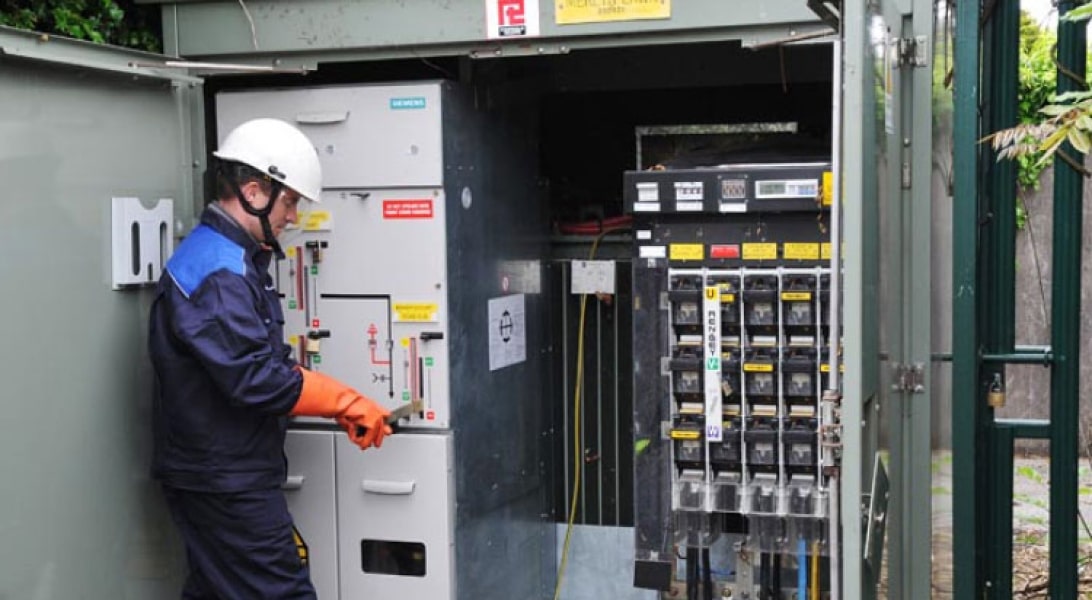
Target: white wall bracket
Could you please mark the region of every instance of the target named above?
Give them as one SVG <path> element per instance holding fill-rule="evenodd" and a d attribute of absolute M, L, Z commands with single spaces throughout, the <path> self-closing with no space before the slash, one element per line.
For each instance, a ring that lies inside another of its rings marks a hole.
<path fill-rule="evenodd" d="M 112 289 L 117 290 L 140 286 L 153 285 L 158 281 L 166 262 L 173 250 L 173 199 L 161 199 L 150 209 L 145 208 L 138 197 L 113 197 L 112 202 Z"/>

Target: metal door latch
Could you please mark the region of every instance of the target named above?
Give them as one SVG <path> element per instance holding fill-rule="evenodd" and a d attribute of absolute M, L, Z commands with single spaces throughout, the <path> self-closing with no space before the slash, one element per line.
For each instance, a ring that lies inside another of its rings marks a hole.
<path fill-rule="evenodd" d="M 925 390 L 925 368 L 923 363 L 914 363 L 910 364 L 897 364 L 893 365 L 893 379 L 891 387 L 892 391 L 909 392 L 916 394 L 922 394 Z"/>
<path fill-rule="evenodd" d="M 930 46 L 928 40 L 928 36 L 922 35 L 913 37 L 899 38 L 895 44 L 897 51 L 896 59 L 894 63 L 896 67 L 924 67 L 929 65 L 929 54 Z"/>

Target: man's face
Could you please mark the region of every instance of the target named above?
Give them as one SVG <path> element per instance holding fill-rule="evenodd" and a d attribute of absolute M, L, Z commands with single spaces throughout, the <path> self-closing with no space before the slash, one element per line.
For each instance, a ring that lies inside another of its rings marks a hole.
<path fill-rule="evenodd" d="M 269 220 L 275 236 L 279 237 L 287 225 L 297 223 L 298 219 L 297 206 L 300 200 L 300 195 L 291 189 L 284 188 L 276 200 L 272 211 L 269 216 Z"/>
<path fill-rule="evenodd" d="M 278 238 L 288 224 L 298 222 L 297 206 L 300 200 L 300 195 L 291 189 L 283 188 L 273 207 L 268 217 L 274 236 Z M 262 209 L 269 203 L 269 196 L 257 182 L 248 182 L 243 188 L 243 193 L 255 209 Z M 247 224 L 248 231 L 257 239 L 262 240 L 264 237 L 259 218 L 248 215 Z"/>

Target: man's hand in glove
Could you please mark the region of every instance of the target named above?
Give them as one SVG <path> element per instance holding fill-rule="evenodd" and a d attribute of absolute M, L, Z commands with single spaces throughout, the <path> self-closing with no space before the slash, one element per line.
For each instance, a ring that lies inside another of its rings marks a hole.
<path fill-rule="evenodd" d="M 336 419 L 341 426 L 345 428 L 351 440 L 363 450 L 373 446 L 380 447 L 385 436 L 392 432 L 385 420 L 391 414 L 388 410 L 353 389 L 322 373 L 308 370 L 301 367 L 299 371 L 303 377 L 303 384 L 299 399 L 290 414 L 298 416 L 315 416 Z"/>

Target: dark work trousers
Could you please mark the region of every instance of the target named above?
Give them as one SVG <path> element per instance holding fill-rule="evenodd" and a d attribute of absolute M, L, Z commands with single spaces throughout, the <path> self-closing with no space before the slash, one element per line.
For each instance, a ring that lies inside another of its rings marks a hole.
<path fill-rule="evenodd" d="M 183 600 L 287 600 L 316 599 L 316 593 L 310 581 L 309 568 L 301 562 L 293 536 L 292 522 L 282 491 L 277 489 L 227 493 L 202 493 L 164 486 L 163 490 L 168 507 L 185 543 L 189 565 L 189 574 L 181 596 Z"/>

